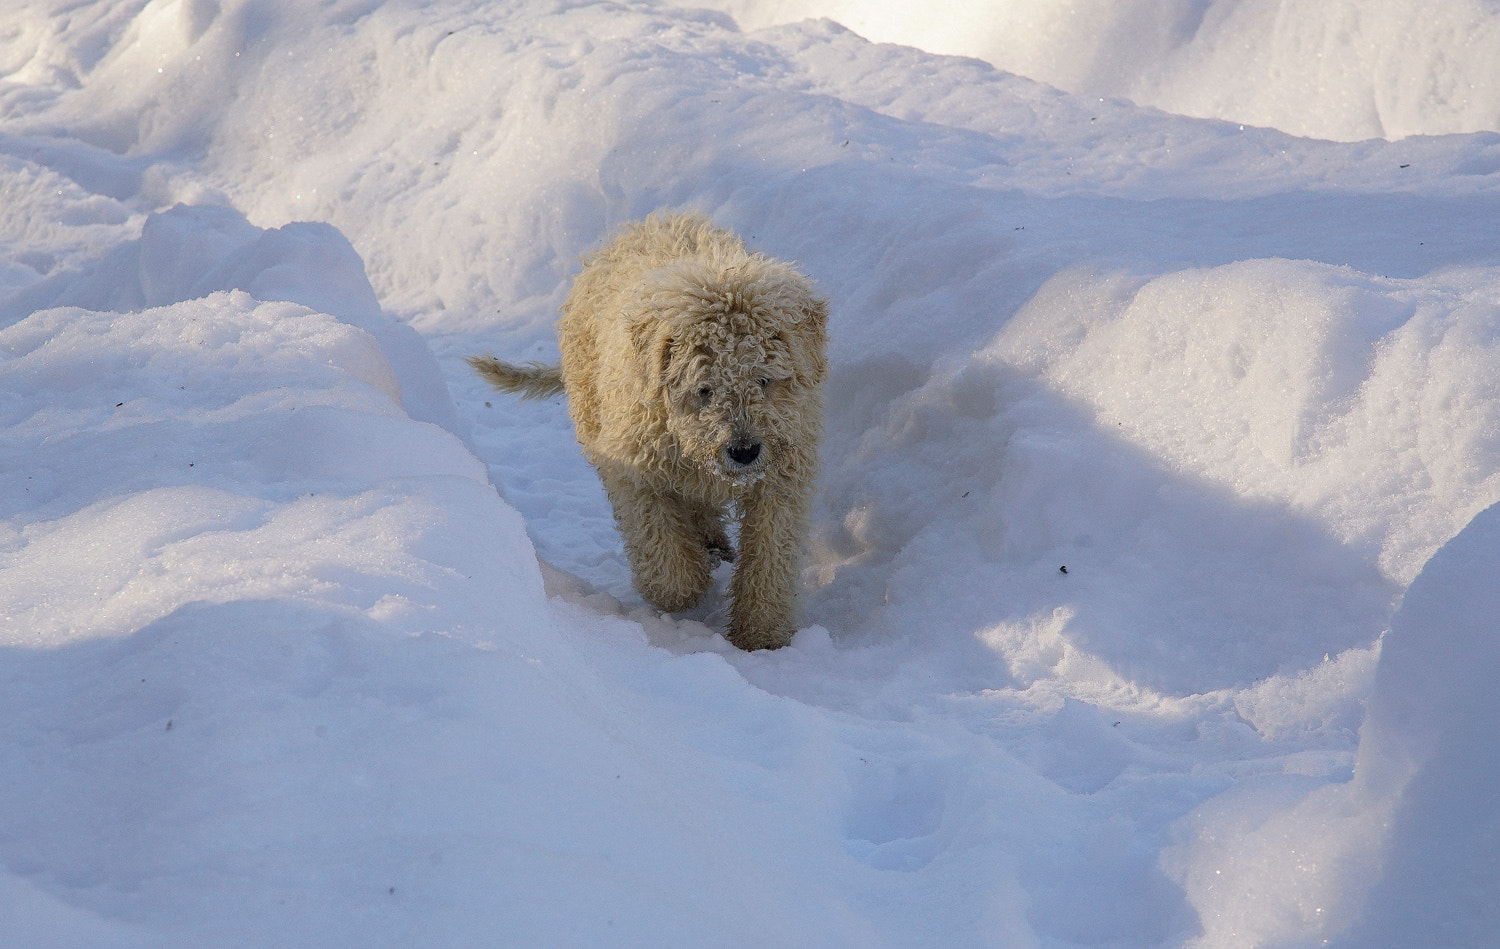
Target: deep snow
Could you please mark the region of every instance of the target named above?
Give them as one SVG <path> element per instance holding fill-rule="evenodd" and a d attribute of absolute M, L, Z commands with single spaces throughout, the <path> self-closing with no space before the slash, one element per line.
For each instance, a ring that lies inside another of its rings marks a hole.
<path fill-rule="evenodd" d="M 1500 520 L 1500 80 L 1492 72 L 1500 14 L 1484 3 L 1151 2 L 996 4 L 985 19 L 943 4 L 918 23 L 895 5 L 725 0 L 714 10 L 641 2 L 17 0 L 0 33 L 0 942 L 7 946 L 523 946 L 1476 947 L 1500 943 L 1500 832 L 1495 821 Z M 723 601 L 664 618 L 635 597 L 601 490 L 574 446 L 562 403 L 516 403 L 484 391 L 461 356 L 554 357 L 551 322 L 579 256 L 615 225 L 662 206 L 699 208 L 813 275 L 833 302 L 829 428 L 799 636 L 788 650 L 740 654 L 717 636 Z"/>
<path fill-rule="evenodd" d="M 913 4 L 873 3 L 857 0 L 683 0 L 732 13 L 746 29 L 827 16 L 874 41 L 913 45 L 932 52 L 978 57 L 1004 69 L 1086 96 L 1116 96 L 1174 113 L 1278 128 L 1294 134 L 1344 141 L 1494 130 L 1500 110 L 1500 91 L 1493 82 L 1493 65 L 1500 56 L 1500 25 L 1488 0 L 1453 0 L 1421 5 L 1402 0 L 994 0 L 981 4 L 952 0 Z"/>

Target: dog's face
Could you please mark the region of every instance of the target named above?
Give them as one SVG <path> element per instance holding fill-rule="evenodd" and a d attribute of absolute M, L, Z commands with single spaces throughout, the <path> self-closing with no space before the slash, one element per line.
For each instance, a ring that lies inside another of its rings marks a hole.
<path fill-rule="evenodd" d="M 824 353 L 826 307 L 800 275 L 785 266 L 769 273 L 757 272 L 758 280 L 690 280 L 671 313 L 652 333 L 666 411 L 666 425 L 685 461 L 738 485 L 749 484 L 777 466 L 791 462 L 800 441 L 812 450 L 821 432 L 821 386 L 827 369 Z"/>

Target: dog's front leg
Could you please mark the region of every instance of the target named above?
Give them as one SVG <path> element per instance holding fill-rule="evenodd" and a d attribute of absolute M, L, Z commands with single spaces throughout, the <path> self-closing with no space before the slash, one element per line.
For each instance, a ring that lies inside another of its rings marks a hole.
<path fill-rule="evenodd" d="M 704 545 L 693 507 L 678 496 L 654 490 L 651 486 L 601 468 L 599 473 L 609 498 L 631 567 L 636 588 L 643 598 L 660 610 L 674 612 L 688 609 L 697 604 L 710 585 L 713 563 Z"/>
<path fill-rule="evenodd" d="M 741 501 L 741 525 L 738 558 L 731 586 L 731 617 L 727 636 L 734 645 L 746 650 L 779 648 L 788 644 L 797 629 L 795 611 L 801 552 L 810 500 L 805 486 L 772 474 L 757 482 Z"/>

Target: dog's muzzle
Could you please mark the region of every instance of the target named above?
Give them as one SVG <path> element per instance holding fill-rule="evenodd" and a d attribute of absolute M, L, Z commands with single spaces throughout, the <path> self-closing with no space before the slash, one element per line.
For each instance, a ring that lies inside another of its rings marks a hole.
<path fill-rule="evenodd" d="M 754 438 L 741 436 L 729 442 L 720 452 L 721 464 L 726 474 L 733 476 L 756 472 L 764 466 L 766 454 L 763 444 Z"/>

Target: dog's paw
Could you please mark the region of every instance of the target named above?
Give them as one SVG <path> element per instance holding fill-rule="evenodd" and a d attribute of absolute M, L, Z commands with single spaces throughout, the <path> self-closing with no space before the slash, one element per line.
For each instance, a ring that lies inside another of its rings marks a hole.
<path fill-rule="evenodd" d="M 723 563 L 734 563 L 736 554 L 733 545 L 725 535 L 711 535 L 704 537 L 704 546 L 714 567 Z"/>
<path fill-rule="evenodd" d="M 795 631 L 776 627 L 749 627 L 732 622 L 725 635 L 731 644 L 745 651 L 752 651 L 764 649 L 779 649 L 789 644 Z"/>
<path fill-rule="evenodd" d="M 658 610 L 665 613 L 677 613 L 692 609 L 700 602 L 708 586 L 707 582 L 700 585 L 684 585 L 644 584 L 638 578 L 636 587 L 646 601 Z"/>

